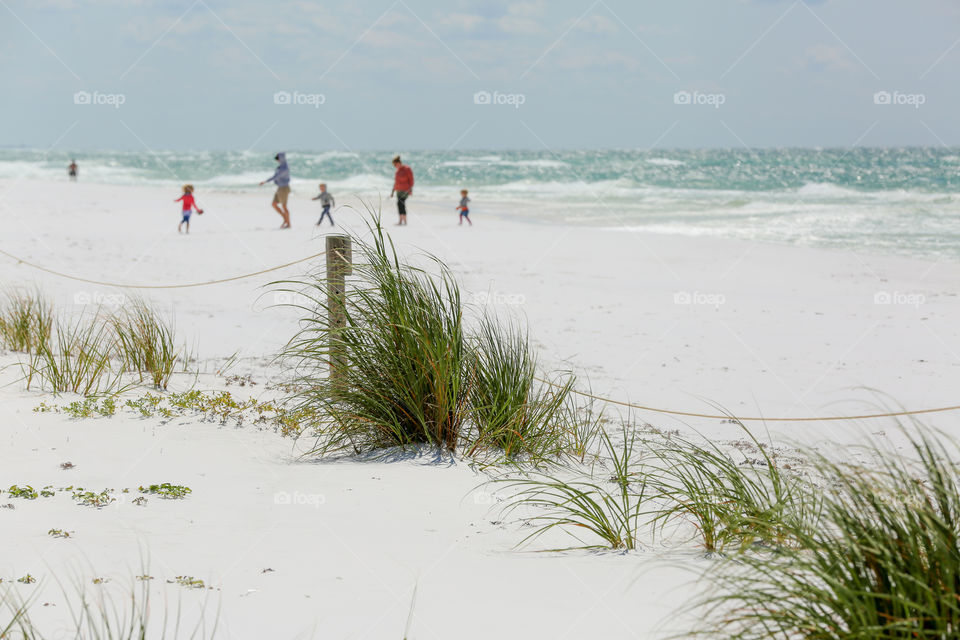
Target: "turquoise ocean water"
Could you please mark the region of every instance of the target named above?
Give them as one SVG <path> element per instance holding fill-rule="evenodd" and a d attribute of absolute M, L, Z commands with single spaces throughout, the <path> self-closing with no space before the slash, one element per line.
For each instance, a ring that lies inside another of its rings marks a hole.
<path fill-rule="evenodd" d="M 535 151 L 411 151 L 403 156 L 415 171 L 419 196 L 449 201 L 455 207 L 461 188 L 470 188 L 475 218 L 482 216 L 485 202 L 498 202 L 497 210 L 522 220 L 734 238 L 905 255 L 960 261 L 960 149 L 906 148 L 902 149 L 657 150 Z M 202 190 L 250 190 L 273 172 L 273 152 L 162 152 L 98 151 L 76 152 L 0 149 L 0 178 L 65 179 L 69 159 L 76 156 L 83 181 L 117 184 L 168 185 L 172 188 L 189 181 Z M 374 200 L 389 193 L 392 173 L 391 152 L 288 151 L 295 191 L 313 192 L 321 180 L 337 195 L 358 195 Z"/>

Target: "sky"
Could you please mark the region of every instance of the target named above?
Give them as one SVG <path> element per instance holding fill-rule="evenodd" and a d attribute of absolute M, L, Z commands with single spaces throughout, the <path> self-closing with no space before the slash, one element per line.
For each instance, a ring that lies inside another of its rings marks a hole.
<path fill-rule="evenodd" d="M 83 149 L 247 150 L 292 149 L 508 149 L 917 146 L 960 146 L 960 82 L 960 3 L 955 0 L 669 0 L 576 0 L 486 1 L 356 0 L 349 2 L 178 0 L 0 0 L 0 146 Z"/>

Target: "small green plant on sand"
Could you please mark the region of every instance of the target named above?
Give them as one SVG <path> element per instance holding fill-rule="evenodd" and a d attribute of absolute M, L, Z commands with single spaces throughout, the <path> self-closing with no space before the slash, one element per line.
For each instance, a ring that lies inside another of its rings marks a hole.
<path fill-rule="evenodd" d="M 31 584 L 36 583 L 37 579 L 33 576 L 28 573 L 23 576 L 19 578 L 17 578 L 17 582 L 23 584 Z"/>
<path fill-rule="evenodd" d="M 129 398 L 120 403 L 112 396 L 99 399 L 92 397 L 63 406 L 42 403 L 32 410 L 36 412 L 64 412 L 75 418 L 110 417 L 123 408 L 146 418 L 159 417 L 167 421 L 175 417 L 200 414 L 203 420 L 216 422 L 222 425 L 232 424 L 239 427 L 250 421 L 257 426 L 271 426 L 283 436 L 299 436 L 307 426 L 316 422 L 314 409 L 308 408 L 288 408 L 271 401 L 262 401 L 252 398 L 242 401 L 235 398 L 227 391 L 208 393 L 197 390 L 192 390 L 164 395 L 149 392 L 137 398 Z"/>
<path fill-rule="evenodd" d="M 105 417 L 111 417 L 117 412 L 117 403 L 114 397 L 107 397 L 100 399 L 93 397 L 89 397 L 82 400 L 75 401 L 61 408 L 61 410 L 73 418 L 88 418 L 97 415 Z"/>
<path fill-rule="evenodd" d="M 72 493 L 72 497 L 80 506 L 91 506 L 97 508 L 101 508 L 115 502 L 116 499 L 113 495 L 112 489 L 105 489 L 99 493 L 91 491 L 86 491 L 79 489 Z"/>
<path fill-rule="evenodd" d="M 48 535 L 55 538 L 70 538 L 74 532 L 67 531 L 62 529 L 53 528 L 48 531 Z"/>
<path fill-rule="evenodd" d="M 20 498 L 28 500 L 36 500 L 39 496 L 38 492 L 31 486 L 27 485 L 21 487 L 17 485 L 13 485 L 9 487 L 8 492 L 11 498 Z"/>
<path fill-rule="evenodd" d="M 203 580 L 191 576 L 181 575 L 172 580 L 167 580 L 168 583 L 174 584 L 178 584 L 181 586 L 194 589 L 204 589 L 206 586 Z"/>
<path fill-rule="evenodd" d="M 189 487 L 167 483 L 161 484 L 153 484 L 146 487 L 140 485 L 139 490 L 142 493 L 155 495 L 163 499 L 185 499 L 192 491 Z"/>

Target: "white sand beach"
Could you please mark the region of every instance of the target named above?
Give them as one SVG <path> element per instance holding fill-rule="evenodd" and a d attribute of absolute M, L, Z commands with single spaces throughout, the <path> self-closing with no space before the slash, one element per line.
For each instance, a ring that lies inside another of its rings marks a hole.
<path fill-rule="evenodd" d="M 468 460 L 412 456 L 394 461 L 300 459 L 303 446 L 268 429 L 178 418 L 169 422 L 127 414 L 82 420 L 33 411 L 39 404 L 74 400 L 24 388 L 15 354 L 5 353 L 0 394 L 0 484 L 124 489 L 164 481 L 192 487 L 189 499 L 135 506 L 125 499 L 99 510 L 76 506 L 67 494 L 33 501 L 7 500 L 15 509 L 0 509 L 0 576 L 7 582 L 29 573 L 39 582 L 13 587 L 31 600 L 37 622 L 64 627 L 71 616 L 59 583 L 109 578 L 103 588 L 121 588 L 147 570 L 156 607 L 180 605 L 187 620 L 218 615 L 225 638 L 401 638 L 417 588 L 410 638 L 656 638 L 683 631 L 689 620 L 674 614 L 699 587 L 696 577 L 712 563 L 694 546 L 651 547 L 629 553 L 543 553 L 514 546 L 529 533 L 516 519 L 505 519 L 483 485 L 489 477 Z M 841 251 L 524 222 L 504 203 L 473 202 L 474 227 L 458 226 L 454 202 L 420 201 L 414 193 L 408 227 L 394 227 L 394 204 L 383 199 L 383 219 L 402 254 L 433 253 L 451 266 L 475 308 L 490 306 L 525 319 L 544 369 L 575 372 L 582 390 L 642 405 L 698 413 L 780 417 L 839 416 L 956 405 L 960 363 L 960 264 Z M 138 285 L 188 284 L 257 271 L 323 251 L 325 233 L 364 230 L 364 201 L 376 209 L 378 194 L 337 192 L 336 228 L 313 226 L 320 209 L 296 186 L 291 197 L 292 230 L 279 231 L 280 218 L 269 207 L 271 192 L 197 191 L 205 215 L 193 217 L 190 236 L 177 234 L 176 189 L 4 180 L 0 184 L 7 223 L 0 249 L 55 271 L 91 280 Z M 285 374 L 274 358 L 296 331 L 298 314 L 267 284 L 323 266 L 320 260 L 225 284 L 183 289 L 126 290 L 63 279 L 0 255 L 0 279 L 6 286 L 39 287 L 61 308 L 74 310 L 139 294 L 176 319 L 177 334 L 197 359 L 171 386 L 273 398 Z M 893 428 L 893 419 L 853 422 L 766 422 L 755 427 L 778 443 L 855 443 Z M 736 438 L 737 428 L 723 421 L 633 410 L 631 418 L 664 429 L 696 430 L 713 440 Z M 960 412 L 921 416 L 924 423 L 960 436 Z M 200 578 L 210 589 L 187 590 L 165 581 L 184 575 Z M 229 373 L 257 383 L 240 388 L 216 372 L 234 357 Z M 52 539 L 51 527 L 76 532 L 70 539 Z M 629 415 L 626 408 L 611 406 L 610 417 Z"/>

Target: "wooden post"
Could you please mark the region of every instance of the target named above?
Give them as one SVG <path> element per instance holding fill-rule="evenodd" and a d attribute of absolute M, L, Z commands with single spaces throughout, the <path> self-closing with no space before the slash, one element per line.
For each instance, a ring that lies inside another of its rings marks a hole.
<path fill-rule="evenodd" d="M 349 236 L 339 235 L 327 235 L 326 240 L 326 266 L 327 272 L 328 318 L 330 333 L 330 377 L 334 385 L 341 376 L 345 361 L 342 345 L 338 344 L 338 330 L 344 327 L 346 322 L 345 307 L 345 276 L 352 274 L 352 257 L 351 240 Z"/>

